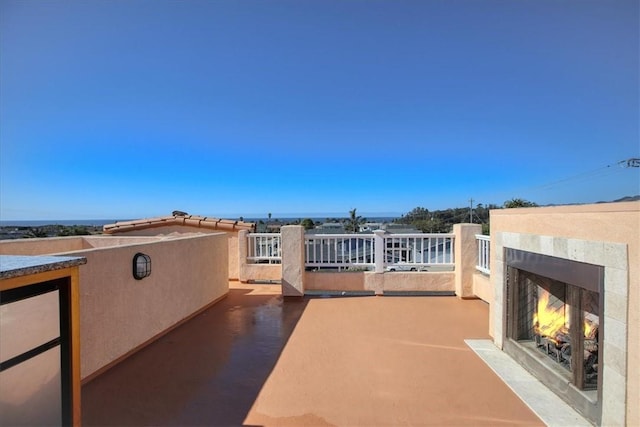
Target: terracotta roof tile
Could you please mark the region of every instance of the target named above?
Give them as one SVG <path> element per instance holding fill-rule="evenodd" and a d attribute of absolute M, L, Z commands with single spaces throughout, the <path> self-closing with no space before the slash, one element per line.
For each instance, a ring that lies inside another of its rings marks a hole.
<path fill-rule="evenodd" d="M 236 231 L 243 230 L 254 231 L 256 225 L 253 223 L 193 215 L 174 215 L 161 217 L 141 219 L 129 221 L 117 222 L 114 224 L 108 224 L 103 226 L 103 232 L 106 234 L 113 234 L 138 230 L 176 225 L 224 231 Z"/>

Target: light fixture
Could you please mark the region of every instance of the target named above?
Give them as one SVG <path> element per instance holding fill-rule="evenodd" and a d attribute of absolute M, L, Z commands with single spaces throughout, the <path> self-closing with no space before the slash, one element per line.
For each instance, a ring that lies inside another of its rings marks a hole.
<path fill-rule="evenodd" d="M 147 277 L 151 274 L 151 259 L 148 255 L 141 253 L 136 253 L 133 258 L 133 276 L 136 280 L 140 280 Z"/>

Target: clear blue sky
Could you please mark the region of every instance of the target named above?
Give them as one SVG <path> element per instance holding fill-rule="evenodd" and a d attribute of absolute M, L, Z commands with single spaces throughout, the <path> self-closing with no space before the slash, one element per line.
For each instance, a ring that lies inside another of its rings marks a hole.
<path fill-rule="evenodd" d="M 237 1 L 0 0 L 0 219 L 35 219 L 136 218 L 169 214 L 173 210 L 218 217 L 345 215 L 354 207 L 363 215 L 403 214 L 418 206 L 434 209 L 493 203 L 519 197 L 542 204 L 593 202 L 640 194 L 640 169 L 616 167 L 617 161 L 640 156 L 639 113 L 639 10 L 638 1 L 450 0 L 382 1 L 345 0 Z"/>

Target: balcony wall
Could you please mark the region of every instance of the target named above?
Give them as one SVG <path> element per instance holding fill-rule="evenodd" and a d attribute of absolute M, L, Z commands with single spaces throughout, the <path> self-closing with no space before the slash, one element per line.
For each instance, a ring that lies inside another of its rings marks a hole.
<path fill-rule="evenodd" d="M 90 244 L 86 242 L 85 238 L 72 236 L 74 237 L 46 238 L 42 238 L 7 240 L 0 241 L 0 254 L 5 255 L 38 255 L 79 250 L 91 248 Z"/>
<path fill-rule="evenodd" d="M 365 272 L 305 272 L 305 291 L 329 291 L 336 292 L 345 291 L 349 292 L 354 291 L 359 292 L 372 291 L 376 294 L 381 294 L 385 292 L 434 292 L 455 293 L 455 272 L 449 271 L 447 272 L 389 272 L 385 273 Z"/>
<path fill-rule="evenodd" d="M 220 231 L 204 228 L 197 228 L 194 233 L 194 227 L 179 225 L 166 225 L 166 226 L 143 229 L 136 229 L 128 231 L 118 231 L 118 236 L 164 236 L 179 235 L 208 234 L 212 233 L 217 235 Z M 234 280 L 238 280 L 240 276 L 238 257 L 238 232 L 234 231 L 225 231 L 228 241 L 228 254 L 227 258 L 229 263 L 228 269 L 229 273 L 229 279 Z"/>
<path fill-rule="evenodd" d="M 87 264 L 80 269 L 81 378 L 86 381 L 226 295 L 228 291 L 228 236 L 224 233 L 165 237 L 107 237 L 31 239 L 23 241 L 0 241 L 0 254 L 71 255 L 87 257 Z M 152 271 L 150 276 L 141 280 L 134 279 L 132 273 L 132 258 L 139 251 L 151 256 Z"/>
<path fill-rule="evenodd" d="M 479 232 L 481 226 L 474 224 L 458 224 L 454 226 L 455 244 L 455 258 L 453 271 L 439 267 L 429 267 L 431 271 L 419 272 L 385 272 L 382 264 L 376 266 L 375 271 L 347 272 L 315 271 L 305 271 L 304 260 L 304 232 L 301 226 L 286 226 L 282 228 L 282 266 L 283 296 L 301 296 L 307 291 L 329 291 L 333 292 L 348 291 L 372 291 L 376 294 L 387 292 L 440 292 L 453 293 L 462 298 L 475 298 L 473 291 L 473 279 L 477 257 L 477 248 L 475 234 Z M 377 259 L 384 259 L 384 252 L 376 254 Z"/>

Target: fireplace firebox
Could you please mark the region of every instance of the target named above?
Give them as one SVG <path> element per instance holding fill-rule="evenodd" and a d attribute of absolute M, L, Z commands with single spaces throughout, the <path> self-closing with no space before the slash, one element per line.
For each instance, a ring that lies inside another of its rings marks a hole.
<path fill-rule="evenodd" d="M 509 248 L 505 248 L 506 262 L 506 299 L 507 305 L 505 351 L 511 355 L 539 379 L 593 422 L 599 419 L 600 413 L 601 374 L 603 317 L 601 311 L 603 304 L 603 267 Z"/>

